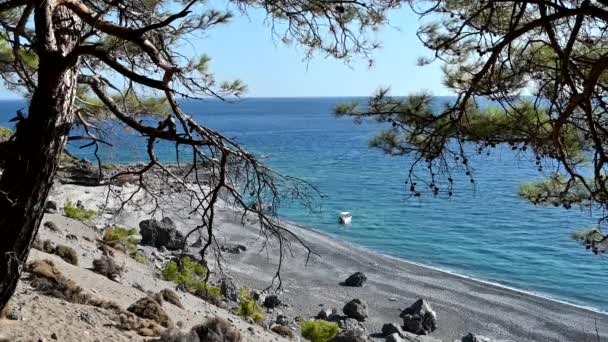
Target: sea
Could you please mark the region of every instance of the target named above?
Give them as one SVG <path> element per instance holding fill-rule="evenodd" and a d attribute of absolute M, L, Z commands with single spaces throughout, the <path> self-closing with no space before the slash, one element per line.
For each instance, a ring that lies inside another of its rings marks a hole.
<path fill-rule="evenodd" d="M 518 196 L 518 188 L 524 182 L 542 179 L 548 171 L 539 171 L 532 156 L 504 145 L 492 150 L 490 155 L 473 153 L 470 161 L 475 181 L 472 185 L 466 177 L 456 176 L 453 197 L 410 196 L 405 182 L 412 160 L 407 157 L 392 157 L 369 147 L 369 141 L 384 125 L 374 121 L 358 123 L 347 117 L 336 117 L 332 112 L 336 104 L 364 100 L 360 98 L 247 98 L 226 102 L 217 100 L 185 101 L 181 103 L 183 110 L 202 124 L 217 130 L 239 142 L 278 172 L 303 179 L 313 185 L 323 195 L 314 211 L 294 203 L 287 203 L 277 209 L 281 217 L 331 236 L 379 253 L 548 297 L 602 311 L 608 311 L 608 258 L 591 254 L 570 237 L 574 231 L 596 225 L 601 213 L 579 208 L 540 207 L 532 205 Z M 100 155 L 104 163 L 131 163 L 145 160 L 146 154 L 142 137 L 114 122 L 106 122 L 107 138 L 114 146 L 101 148 Z M 25 101 L 1 101 L 0 106 L 0 125 L 7 125 L 18 109 L 26 109 Z M 173 145 L 160 143 L 157 149 L 158 158 L 168 162 L 176 160 Z M 76 155 L 92 159 L 92 150 L 70 143 L 68 149 Z M 344 226 L 338 222 L 338 214 L 343 211 L 352 213 L 352 223 Z"/>

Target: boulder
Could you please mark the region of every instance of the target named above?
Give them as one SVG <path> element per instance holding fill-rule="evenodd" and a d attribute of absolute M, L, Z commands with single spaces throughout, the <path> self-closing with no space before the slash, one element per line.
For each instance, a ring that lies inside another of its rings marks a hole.
<path fill-rule="evenodd" d="M 50 200 L 46 202 L 45 207 L 45 213 L 51 213 L 51 214 L 59 212 L 58 211 L 58 206 L 56 202 Z"/>
<path fill-rule="evenodd" d="M 330 316 L 337 314 L 337 309 L 333 308 L 335 309 L 324 308 L 318 313 L 316 317 L 318 319 L 327 320 L 331 317 Z"/>
<path fill-rule="evenodd" d="M 331 340 L 329 341 L 334 342 L 368 342 L 369 340 L 366 334 L 364 333 L 359 332 L 355 331 L 341 331 Z"/>
<path fill-rule="evenodd" d="M 287 316 L 281 314 L 277 316 L 276 320 L 276 324 L 283 325 L 283 326 L 287 326 L 289 324 L 289 320 L 288 320 Z"/>
<path fill-rule="evenodd" d="M 403 330 L 420 335 L 426 335 L 437 329 L 437 319 L 435 311 L 431 307 L 429 303 L 423 299 L 419 299 L 411 306 L 401 312 L 400 316 L 403 320 Z"/>
<path fill-rule="evenodd" d="M 343 307 L 343 311 L 346 316 L 350 318 L 353 318 L 359 321 L 365 321 L 368 317 L 367 309 L 367 305 L 362 301 L 358 299 L 354 299 L 349 302 Z"/>
<path fill-rule="evenodd" d="M 270 295 L 266 297 L 263 304 L 266 308 L 274 309 L 275 308 L 281 304 L 281 301 L 279 300 L 277 295 Z"/>
<path fill-rule="evenodd" d="M 220 288 L 222 295 L 226 298 L 231 301 L 236 302 L 238 301 L 239 293 L 239 291 L 235 284 L 229 279 L 227 278 L 223 278 L 220 282 Z"/>
<path fill-rule="evenodd" d="M 184 242 L 184 237 L 182 233 L 178 231 L 173 221 L 170 218 L 166 217 L 159 221 L 154 219 L 144 220 L 139 223 L 140 233 L 142 237 L 141 244 L 144 245 L 153 246 L 157 248 L 165 247 L 166 249 L 173 250 L 182 249 Z"/>
<path fill-rule="evenodd" d="M 386 337 L 395 333 L 396 333 L 400 336 L 404 336 L 403 331 L 401 327 L 397 324 L 393 323 L 387 323 L 382 326 L 382 336 Z"/>
<path fill-rule="evenodd" d="M 348 277 L 343 283 L 344 286 L 358 287 L 362 287 L 365 283 L 367 279 L 366 275 L 362 272 L 356 272 Z"/>
<path fill-rule="evenodd" d="M 344 318 L 337 321 L 339 328 L 344 331 L 351 331 L 355 332 L 359 334 L 367 334 L 367 329 L 362 323 L 357 320 L 353 318 Z"/>
<path fill-rule="evenodd" d="M 242 252 L 246 251 L 247 249 L 245 246 L 237 244 L 225 244 L 220 247 L 220 248 L 222 252 L 226 252 L 232 254 L 239 254 Z"/>

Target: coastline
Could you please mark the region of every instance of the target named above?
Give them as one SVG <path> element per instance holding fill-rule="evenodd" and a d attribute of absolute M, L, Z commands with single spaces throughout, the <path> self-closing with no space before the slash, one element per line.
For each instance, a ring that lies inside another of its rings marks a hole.
<path fill-rule="evenodd" d="M 352 248 L 357 249 L 363 252 L 377 254 L 378 256 L 419 267 L 426 268 L 436 271 L 446 273 L 447 275 L 454 276 L 468 280 L 475 281 L 486 285 L 493 286 L 520 293 L 526 295 L 532 296 L 562 304 L 571 306 L 592 312 L 608 316 L 608 310 L 604 310 L 583 304 L 570 301 L 539 292 L 517 288 L 518 287 L 503 284 L 498 281 L 486 280 L 482 278 L 457 272 L 440 266 L 436 266 L 413 261 L 406 258 L 389 254 L 385 254 L 375 250 L 340 238 L 331 234 L 326 233 L 313 227 L 303 226 L 291 221 L 285 220 L 280 220 L 289 225 L 294 225 L 300 228 L 320 235 L 321 237 L 334 240 L 338 243 L 346 245 Z"/>
<path fill-rule="evenodd" d="M 459 340 L 469 332 L 497 339 L 515 341 L 596 341 L 598 335 L 604 339 L 608 338 L 608 315 L 578 306 L 465 276 L 389 256 L 340 240 L 310 228 L 287 223 L 288 228 L 316 253 L 307 261 L 307 250 L 293 241 L 290 252 L 282 262 L 281 273 L 283 284 L 279 297 L 286 305 L 271 315 L 281 313 L 293 320 L 297 317 L 308 319 L 315 316 L 322 308 L 335 308 L 341 311 L 343 305 L 355 297 L 367 302 L 369 318 L 364 324 L 372 337 L 377 337 L 384 323 L 400 323 L 399 313 L 419 298 L 428 300 L 438 316 L 438 329 L 430 335 L 445 341 Z M 216 236 L 219 244 L 239 243 L 248 248 L 240 254 L 223 253 L 222 271 L 231 277 L 238 287 L 248 287 L 263 290 L 271 284 L 279 263 L 279 250 L 276 243 L 262 239 L 253 217 L 246 217 L 245 225 L 241 225 L 241 214 L 224 204 L 216 210 Z M 107 187 L 85 187 L 73 185 L 60 185 L 55 187 L 51 199 L 62 205 L 66 198 L 82 201 L 87 208 L 98 208 L 105 197 Z M 162 212 L 157 214 L 171 217 L 179 229 L 186 231 L 200 223 L 197 219 L 188 218 L 186 206 L 168 197 Z M 130 227 L 138 227 L 139 222 L 151 216 L 143 209 L 127 208 L 124 212 L 112 219 L 114 223 Z M 344 287 L 339 284 L 351 274 L 358 271 L 365 272 L 369 281 L 362 287 Z M 216 273 L 220 272 L 214 261 L 210 259 L 210 269 Z M 127 194 L 129 187 L 123 187 L 122 193 Z M 110 215 L 101 220 L 110 220 Z"/>

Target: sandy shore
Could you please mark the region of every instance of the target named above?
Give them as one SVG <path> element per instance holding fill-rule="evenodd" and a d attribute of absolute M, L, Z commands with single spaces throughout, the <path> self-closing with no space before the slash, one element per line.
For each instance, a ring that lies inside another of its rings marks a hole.
<path fill-rule="evenodd" d="M 282 263 L 283 292 L 278 297 L 289 306 L 283 310 L 287 317 L 313 317 L 324 307 L 335 307 L 339 309 L 350 299 L 359 298 L 367 303 L 370 317 L 365 324 L 370 334 L 379 333 L 383 323 L 400 322 L 399 312 L 419 298 L 427 299 L 437 312 L 439 327 L 431 336 L 448 341 L 459 340 L 469 332 L 498 339 L 517 341 L 598 341 L 598 334 L 602 341 L 608 338 L 608 316 L 578 307 L 474 280 L 380 255 L 302 228 L 291 226 L 292 230 L 317 254 L 306 263 L 306 250 L 296 244 L 292 245 L 291 255 Z M 247 251 L 240 254 L 223 254 L 224 272 L 233 277 L 237 285 L 263 289 L 270 285 L 277 268 L 279 255 L 276 243 L 272 243 L 265 248 L 254 221 L 240 225 L 240 215 L 227 207 L 218 211 L 217 232 L 219 243 L 237 243 L 247 246 Z M 65 185 L 55 189 L 51 197 L 61 203 L 67 197 L 82 200 L 87 207 L 94 207 L 105 199 L 106 188 L 82 187 Z M 184 204 L 173 203 L 163 214 L 172 218 L 184 232 L 199 224 L 197 220 L 188 218 Z M 133 208 L 112 219 L 117 223 L 136 228 L 139 221 L 151 216 L 144 211 Z M 363 288 L 344 287 L 338 284 L 355 271 L 365 272 L 369 279 Z"/>

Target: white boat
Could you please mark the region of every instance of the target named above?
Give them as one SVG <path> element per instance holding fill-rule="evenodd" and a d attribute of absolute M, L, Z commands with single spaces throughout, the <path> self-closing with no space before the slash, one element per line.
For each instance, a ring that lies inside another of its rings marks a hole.
<path fill-rule="evenodd" d="M 352 220 L 352 216 L 350 212 L 341 212 L 339 215 L 339 219 L 341 224 L 350 224 Z"/>

